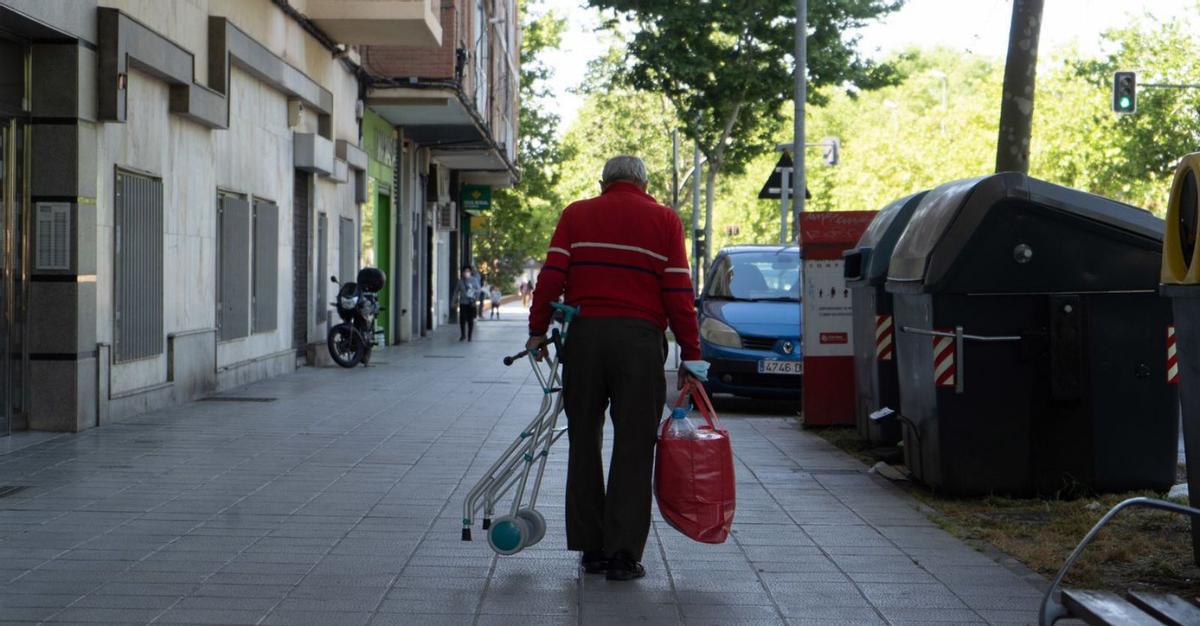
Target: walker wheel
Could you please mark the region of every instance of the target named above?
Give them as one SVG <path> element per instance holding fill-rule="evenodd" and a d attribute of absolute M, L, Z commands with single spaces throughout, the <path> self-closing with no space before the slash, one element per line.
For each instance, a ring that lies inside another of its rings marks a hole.
<path fill-rule="evenodd" d="M 494 519 L 487 533 L 488 542 L 491 548 L 500 555 L 510 555 L 519 552 L 526 546 L 531 534 L 530 524 L 520 516 L 506 516 Z"/>
<path fill-rule="evenodd" d="M 517 513 L 518 517 L 526 521 L 530 528 L 530 535 L 525 547 L 534 546 L 544 538 L 547 529 L 545 518 L 541 513 L 534 509 L 520 509 Z"/>

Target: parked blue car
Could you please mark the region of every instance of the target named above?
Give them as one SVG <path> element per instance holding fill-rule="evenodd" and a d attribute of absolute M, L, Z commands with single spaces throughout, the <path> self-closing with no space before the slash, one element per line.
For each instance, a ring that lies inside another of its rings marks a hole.
<path fill-rule="evenodd" d="M 713 262 L 697 305 L 700 321 L 702 355 L 711 365 L 708 377 L 708 390 L 712 393 L 725 393 L 748 397 L 775 398 L 798 398 L 801 393 L 802 359 L 800 260 L 798 247 L 777 245 L 739 245 L 722 249 Z"/>

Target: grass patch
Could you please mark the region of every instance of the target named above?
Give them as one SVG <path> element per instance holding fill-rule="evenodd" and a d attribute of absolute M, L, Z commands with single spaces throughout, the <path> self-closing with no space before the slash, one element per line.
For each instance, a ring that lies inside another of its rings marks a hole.
<path fill-rule="evenodd" d="M 935 495 L 919 486 L 910 490 L 923 502 L 944 516 L 941 525 L 958 538 L 985 542 L 1018 559 L 1031 569 L 1049 578 L 1056 573 L 1071 551 L 1102 515 L 1121 500 L 1139 495 L 1161 497 L 1153 493 L 1127 493 L 1069 500 L 1017 499 L 997 497 L 975 498 L 948 498 Z M 1200 570 L 1192 560 L 1189 520 L 1180 515 L 1148 510 L 1127 510 L 1109 523 L 1069 573 L 1066 584 L 1072 587 L 1112 590 L 1144 589 L 1196 595 L 1200 593 Z"/>
<path fill-rule="evenodd" d="M 1020 561 L 1048 579 L 1054 576 L 1072 550 L 1103 514 L 1120 501 L 1134 496 L 1165 497 L 1153 492 L 1137 492 L 1070 499 L 1018 499 L 1001 497 L 953 498 L 938 495 L 919 485 L 897 483 L 937 513 L 933 520 L 950 533 L 969 542 L 988 544 Z M 1069 587 L 1107 590 L 1118 592 L 1133 589 L 1167 592 L 1195 597 L 1200 595 L 1200 568 L 1193 561 L 1189 521 L 1182 515 L 1142 509 L 1125 510 L 1105 527 L 1069 573 L 1066 583 Z M 844 428 L 825 428 L 811 431 L 870 466 L 875 462 L 866 443 L 859 439 L 856 430 Z"/>
<path fill-rule="evenodd" d="M 855 428 L 849 427 L 829 426 L 831 427 L 810 427 L 805 430 L 817 434 L 837 447 L 853 456 L 869 466 L 873 465 L 877 461 L 870 453 L 871 447 L 868 442 L 860 438 Z"/>

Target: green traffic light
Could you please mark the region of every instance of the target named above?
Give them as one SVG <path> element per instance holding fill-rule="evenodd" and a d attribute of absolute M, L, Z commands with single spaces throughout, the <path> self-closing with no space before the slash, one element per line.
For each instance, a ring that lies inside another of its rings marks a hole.
<path fill-rule="evenodd" d="M 1119 99 L 1119 104 L 1120 108 L 1125 109 L 1129 109 L 1131 105 L 1131 100 L 1128 96 L 1124 96 Z"/>

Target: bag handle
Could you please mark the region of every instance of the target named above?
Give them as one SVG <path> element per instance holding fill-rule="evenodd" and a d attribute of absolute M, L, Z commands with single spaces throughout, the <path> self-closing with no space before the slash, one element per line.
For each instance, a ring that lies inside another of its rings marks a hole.
<path fill-rule="evenodd" d="M 684 402 L 690 396 L 697 409 L 704 418 L 711 429 L 716 430 L 721 430 L 719 420 L 710 400 L 703 386 L 696 378 L 688 376 L 674 406 L 679 407 L 685 406 Z"/>

